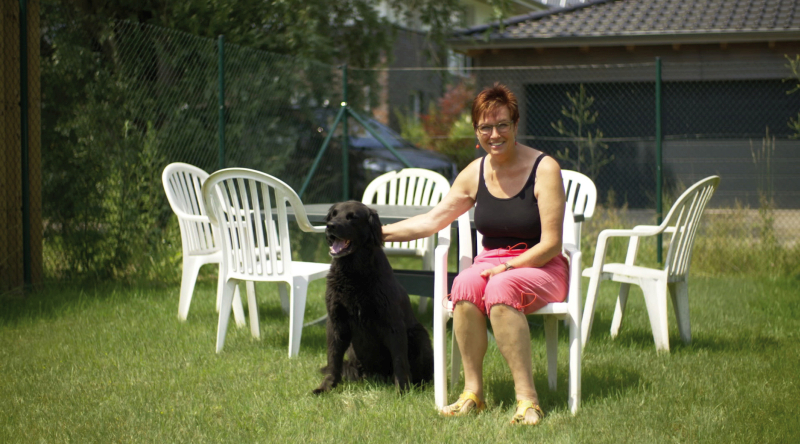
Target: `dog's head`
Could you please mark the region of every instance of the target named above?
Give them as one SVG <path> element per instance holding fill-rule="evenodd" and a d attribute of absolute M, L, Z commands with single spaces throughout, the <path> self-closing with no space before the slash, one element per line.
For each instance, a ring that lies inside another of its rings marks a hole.
<path fill-rule="evenodd" d="M 330 248 L 330 255 L 335 258 L 344 257 L 356 251 L 360 248 L 382 246 L 382 226 L 376 211 L 357 201 L 348 201 L 334 204 L 329 210 L 326 221 L 326 238 Z"/>

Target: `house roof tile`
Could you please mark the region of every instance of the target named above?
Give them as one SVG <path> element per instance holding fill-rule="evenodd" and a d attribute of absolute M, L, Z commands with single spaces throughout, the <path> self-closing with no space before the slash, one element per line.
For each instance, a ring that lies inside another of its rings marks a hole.
<path fill-rule="evenodd" d="M 570 7 L 540 11 L 507 19 L 502 29 L 495 24 L 475 27 L 461 31 L 454 40 L 461 40 L 484 36 L 488 30 L 490 40 L 537 39 L 569 39 L 599 37 L 629 37 L 655 35 L 671 35 L 746 34 L 800 31 L 800 3 L 796 0 L 713 0 L 697 1 L 675 0 L 595 0 Z"/>

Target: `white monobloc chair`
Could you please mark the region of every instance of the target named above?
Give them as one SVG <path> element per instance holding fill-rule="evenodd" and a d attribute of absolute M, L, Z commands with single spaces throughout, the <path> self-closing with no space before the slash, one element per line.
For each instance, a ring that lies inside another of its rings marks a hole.
<path fill-rule="evenodd" d="M 590 278 L 582 326 L 582 345 L 586 345 L 592 324 L 599 285 L 602 280 L 611 280 L 621 283 L 611 327 L 611 336 L 616 338 L 621 324 L 631 283 L 642 288 L 657 351 L 669 351 L 667 312 L 667 293 L 669 288 L 681 337 L 685 343 L 691 342 L 688 299 L 688 278 L 693 244 L 702 214 L 720 181 L 719 176 L 710 176 L 691 186 L 676 201 L 661 224 L 657 226 L 641 225 L 628 230 L 616 229 L 603 230 L 598 236 L 597 247 L 592 267 L 584 270 L 583 275 Z M 654 236 L 662 233 L 671 235 L 663 268 L 656 269 L 635 265 L 640 238 Z M 628 237 L 629 241 L 625 263 L 604 263 L 608 240 L 613 237 Z"/>
<path fill-rule="evenodd" d="M 407 168 L 397 171 L 392 171 L 379 176 L 369 183 L 362 197 L 362 203 L 367 204 L 388 205 L 433 206 L 439 203 L 450 190 L 450 182 L 440 174 L 430 170 L 418 168 Z M 414 256 L 422 257 L 422 270 L 433 270 L 434 235 L 430 237 L 406 242 L 385 242 L 384 251 L 387 255 Z M 422 315 L 426 310 L 428 297 L 421 297 L 419 303 L 419 311 Z"/>
<path fill-rule="evenodd" d="M 571 171 L 562 171 L 567 201 L 563 226 L 563 249 L 570 262 L 569 292 L 566 301 L 559 303 L 551 303 L 531 315 L 544 315 L 544 324 L 548 364 L 548 383 L 551 391 L 557 388 L 557 360 L 558 320 L 564 320 L 569 330 L 569 385 L 568 406 L 573 414 L 577 413 L 580 404 L 581 382 L 581 282 L 580 278 L 581 262 L 581 251 L 577 248 L 582 222 L 593 214 L 596 201 L 596 189 L 592 181 L 583 174 Z M 449 227 L 439 232 L 434 262 L 434 325 L 433 329 L 435 401 L 437 408 L 442 409 L 447 402 L 446 349 L 446 324 L 453 312 L 453 304 L 447 298 L 447 260 L 449 244 Z M 459 253 L 459 272 L 472 265 L 472 234 L 468 213 L 458 217 Z M 461 358 L 454 336 L 451 351 L 451 387 L 455 387 L 460 374 Z M 476 245 L 482 244 L 479 232 Z"/>
<path fill-rule="evenodd" d="M 186 320 L 190 306 L 197 276 L 202 265 L 215 263 L 220 265 L 218 282 L 216 307 L 218 312 L 223 286 L 222 253 L 221 244 L 216 228 L 211 225 L 202 197 L 201 188 L 203 183 L 210 175 L 203 170 L 190 164 L 177 162 L 167 165 L 162 174 L 162 181 L 169 204 L 178 218 L 181 235 L 182 249 L 182 275 L 180 291 L 178 314 L 179 319 Z M 238 325 L 244 325 L 244 315 L 240 298 L 237 290 L 234 302 L 234 315 Z"/>
<path fill-rule="evenodd" d="M 233 168 L 218 171 L 210 175 L 203 186 L 203 199 L 211 210 L 209 215 L 213 223 L 220 228 L 225 275 L 219 316 L 216 351 L 220 352 L 223 348 L 235 287 L 239 281 L 248 281 L 247 290 L 251 332 L 254 338 L 260 338 L 258 314 L 253 281 L 278 282 L 284 311 L 289 305 L 290 323 L 289 346 L 289 357 L 296 356 L 299 351 L 309 281 L 327 276 L 331 264 L 294 261 L 291 256 L 287 205 L 291 205 L 298 227 L 305 232 L 324 233 L 325 226 L 312 226 L 309 222 L 302 202 L 293 189 L 279 179 L 257 171 L 241 168 Z M 290 289 L 286 295 L 286 284 Z"/>

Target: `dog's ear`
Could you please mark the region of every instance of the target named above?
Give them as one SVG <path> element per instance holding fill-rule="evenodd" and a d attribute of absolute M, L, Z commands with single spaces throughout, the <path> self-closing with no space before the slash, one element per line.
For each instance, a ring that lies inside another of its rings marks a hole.
<path fill-rule="evenodd" d="M 369 208 L 369 219 L 370 231 L 370 239 L 371 243 L 378 246 L 382 245 L 383 241 L 382 229 L 382 225 L 377 212 L 373 209 Z"/>
<path fill-rule="evenodd" d="M 339 204 L 338 203 L 334 203 L 329 209 L 327 214 L 326 217 L 326 221 L 330 221 L 333 216 L 334 211 Z"/>

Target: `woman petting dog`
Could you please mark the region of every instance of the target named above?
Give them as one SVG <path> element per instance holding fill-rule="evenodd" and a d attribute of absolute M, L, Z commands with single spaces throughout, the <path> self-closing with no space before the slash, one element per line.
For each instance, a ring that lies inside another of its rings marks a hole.
<path fill-rule="evenodd" d="M 450 296 L 455 305 L 453 328 L 463 360 L 465 380 L 464 389 L 457 401 L 441 410 L 442 415 L 460 416 L 479 412 L 485 408 L 482 364 L 487 349 L 486 316 L 491 323 L 498 348 L 511 369 L 518 405 L 510 423 L 536 425 L 543 417 L 533 379 L 530 346 L 530 331 L 525 315 L 534 312 L 549 303 L 565 301 L 568 289 L 568 263 L 562 252 L 562 228 L 565 205 L 565 197 L 559 163 L 542 152 L 517 142 L 519 111 L 516 97 L 505 85 L 497 84 L 480 92 L 473 101 L 472 118 L 477 140 L 487 155 L 472 162 L 457 176 L 449 193 L 428 213 L 382 227 L 384 241 L 407 241 L 429 236 L 451 224 L 457 217 L 475 206 L 475 227 L 483 235 L 482 248 L 470 268 L 460 273 L 455 279 Z"/>

